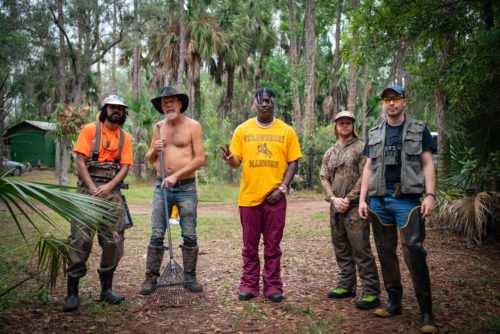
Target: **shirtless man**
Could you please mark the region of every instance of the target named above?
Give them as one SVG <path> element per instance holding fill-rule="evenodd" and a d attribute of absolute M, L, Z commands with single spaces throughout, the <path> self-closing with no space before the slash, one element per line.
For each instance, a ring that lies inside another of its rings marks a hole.
<path fill-rule="evenodd" d="M 157 123 L 154 128 L 152 141 L 146 156 L 149 162 L 154 163 L 158 177 L 155 183 L 151 222 L 152 229 L 147 254 L 145 279 L 139 292 L 142 296 L 151 294 L 155 288 L 165 248 L 164 243 L 166 228 L 166 221 L 171 213 L 173 205 L 177 206 L 182 219 L 180 223 L 183 238 L 182 253 L 186 281 L 191 281 L 184 287 L 193 292 L 202 292 L 204 288 L 196 281 L 196 267 L 198 255 L 198 250 L 196 230 L 197 204 L 198 203 L 195 178 L 195 171 L 205 165 L 205 156 L 203 144 L 203 135 L 201 126 L 198 122 L 183 115 L 189 104 L 189 100 L 186 94 L 178 93 L 173 87 L 163 87 L 160 96 L 150 100 L 156 109 L 165 116 L 165 119 Z M 163 179 L 159 176 L 161 172 L 159 154 L 163 154 L 164 168 L 166 178 Z M 168 215 L 163 200 L 163 191 L 167 191 Z M 158 125 L 160 130 L 158 134 Z"/>

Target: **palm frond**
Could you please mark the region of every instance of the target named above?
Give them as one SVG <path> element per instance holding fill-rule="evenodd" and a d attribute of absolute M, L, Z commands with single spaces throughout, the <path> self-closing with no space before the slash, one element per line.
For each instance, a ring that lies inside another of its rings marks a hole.
<path fill-rule="evenodd" d="M 38 225 L 30 218 L 34 215 L 38 215 L 44 221 L 53 227 L 59 230 L 59 226 L 53 222 L 50 218 L 37 204 L 41 204 L 56 213 L 64 219 L 73 223 L 78 226 L 87 226 L 91 228 L 99 230 L 118 219 L 113 209 L 117 209 L 118 205 L 114 203 L 97 198 L 81 194 L 54 189 L 55 186 L 49 186 L 33 182 L 17 181 L 0 177 L 0 201 L 5 205 L 17 226 L 22 236 L 26 240 L 22 226 L 19 220 L 19 216 L 23 217 L 41 234 Z M 71 187 L 60 187 L 66 189 L 71 189 Z"/>
<path fill-rule="evenodd" d="M 36 243 L 35 250 L 38 260 L 38 269 L 48 274 L 48 285 L 51 289 L 55 287 L 60 271 L 66 267 L 67 259 L 67 245 L 64 240 L 56 239 L 50 235 L 46 236 L 40 236 Z"/>
<path fill-rule="evenodd" d="M 500 193 L 496 192 L 482 192 L 472 197 L 465 197 L 447 202 L 441 206 L 439 216 L 442 223 L 453 231 L 461 235 L 464 235 L 468 240 L 479 244 L 483 242 L 487 235 L 488 221 L 500 213 Z"/>

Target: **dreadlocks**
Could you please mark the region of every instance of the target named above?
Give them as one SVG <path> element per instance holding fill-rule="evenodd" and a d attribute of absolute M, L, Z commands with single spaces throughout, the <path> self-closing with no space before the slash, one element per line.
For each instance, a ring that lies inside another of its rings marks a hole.
<path fill-rule="evenodd" d="M 257 104 L 261 103 L 264 93 L 267 93 L 270 99 L 273 106 L 275 106 L 276 102 L 275 98 L 275 94 L 271 89 L 266 87 L 262 87 L 262 88 L 257 89 L 254 95 L 254 103 L 253 101 L 254 108 Z"/>

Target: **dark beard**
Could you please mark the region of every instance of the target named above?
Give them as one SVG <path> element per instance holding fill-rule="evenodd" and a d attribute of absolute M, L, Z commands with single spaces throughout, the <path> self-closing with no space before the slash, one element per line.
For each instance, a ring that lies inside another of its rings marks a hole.
<path fill-rule="evenodd" d="M 120 117 L 119 113 L 112 113 L 107 115 L 107 120 L 112 123 L 114 124 L 118 124 L 122 121 L 122 117 Z M 115 114 L 118 115 L 118 118 L 115 118 L 113 117 Z"/>

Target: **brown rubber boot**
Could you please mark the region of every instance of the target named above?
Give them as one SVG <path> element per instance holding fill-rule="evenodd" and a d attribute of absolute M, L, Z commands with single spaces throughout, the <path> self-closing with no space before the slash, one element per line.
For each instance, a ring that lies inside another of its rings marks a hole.
<path fill-rule="evenodd" d="M 145 278 L 139 291 L 139 294 L 143 295 L 147 295 L 151 294 L 154 290 L 157 282 L 157 280 L 160 275 L 160 268 L 164 253 L 164 246 L 156 247 L 148 246 L 147 254 L 146 271 Z"/>
<path fill-rule="evenodd" d="M 197 282 L 196 277 L 196 270 L 199 247 L 187 247 L 182 245 L 181 247 L 182 249 L 183 261 L 185 277 L 185 281 L 189 281 L 183 285 L 187 289 L 192 292 L 203 292 L 203 287 Z"/>

